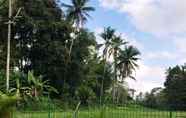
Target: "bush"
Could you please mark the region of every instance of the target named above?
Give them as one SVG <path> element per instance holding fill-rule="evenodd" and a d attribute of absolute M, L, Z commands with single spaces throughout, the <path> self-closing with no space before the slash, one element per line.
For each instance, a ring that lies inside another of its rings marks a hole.
<path fill-rule="evenodd" d="M 16 103 L 18 99 L 18 97 L 16 96 L 9 96 L 1 92 L 0 93 L 0 118 L 10 118 L 10 115 L 12 111 L 14 106 Z"/>
<path fill-rule="evenodd" d="M 91 102 L 95 100 L 96 96 L 92 89 L 86 86 L 80 86 L 77 91 L 76 94 L 78 98 L 79 102 L 80 100 L 83 105 L 87 105 L 91 103 Z"/>
<path fill-rule="evenodd" d="M 31 98 L 26 100 L 28 101 L 23 101 L 25 102 L 21 104 L 18 109 L 21 111 L 47 111 L 53 109 L 61 109 L 58 104 L 58 103 L 53 101 L 47 97 L 43 97 L 45 96 L 41 97 L 37 99 L 33 99 Z"/>

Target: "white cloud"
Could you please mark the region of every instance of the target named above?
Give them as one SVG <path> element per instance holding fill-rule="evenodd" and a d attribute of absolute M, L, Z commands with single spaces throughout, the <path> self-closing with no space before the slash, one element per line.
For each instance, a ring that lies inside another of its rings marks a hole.
<path fill-rule="evenodd" d="M 99 0 L 102 7 L 103 7 L 115 10 L 126 13 L 130 16 L 131 20 L 131 22 L 135 25 L 138 30 L 151 33 L 157 36 L 162 36 L 162 35 L 166 36 L 171 35 L 181 34 L 186 32 L 186 0 Z"/>
<path fill-rule="evenodd" d="M 184 65 L 182 64 L 186 63 L 186 47 L 185 49 L 186 45 L 186 38 L 183 37 L 179 38 L 177 37 L 173 42 L 175 50 L 176 50 L 178 56 L 179 54 L 180 57 L 177 63 L 181 65 Z"/>
<path fill-rule="evenodd" d="M 174 42 L 176 48 L 178 52 L 183 53 L 185 53 L 186 55 L 186 38 L 177 38 L 179 39 L 175 39 Z"/>
<path fill-rule="evenodd" d="M 122 5 L 117 3 L 121 3 L 125 0 L 99 0 L 99 1 L 101 4 L 101 6 L 111 9 L 118 8 L 122 7 Z"/>
<path fill-rule="evenodd" d="M 101 34 L 104 30 L 105 29 L 101 27 L 97 27 L 95 30 L 96 35 L 97 35 Z"/>
<path fill-rule="evenodd" d="M 163 87 L 163 84 L 165 80 L 165 75 L 164 71 L 165 72 L 164 68 L 156 66 L 150 66 L 143 64 L 145 63 L 140 62 L 140 67 L 136 74 L 136 81 L 135 81 L 128 79 L 127 82 L 129 83 L 129 87 L 136 89 L 139 93 L 140 91 L 144 92 L 149 91 L 154 88 L 157 87 Z"/>
<path fill-rule="evenodd" d="M 100 27 L 98 27 L 94 30 L 97 42 L 100 44 L 104 42 L 102 38 L 101 39 L 100 35 L 104 30 L 104 28 Z"/>
<path fill-rule="evenodd" d="M 181 65 L 186 64 L 186 58 L 182 58 L 184 59 L 179 60 L 178 65 Z"/>
<path fill-rule="evenodd" d="M 140 50 L 143 50 L 144 49 L 144 45 L 137 40 L 137 39 L 133 37 L 128 35 L 129 34 L 124 33 L 120 33 L 122 38 L 126 40 L 129 44 L 129 45 L 133 45 L 134 46 Z"/>

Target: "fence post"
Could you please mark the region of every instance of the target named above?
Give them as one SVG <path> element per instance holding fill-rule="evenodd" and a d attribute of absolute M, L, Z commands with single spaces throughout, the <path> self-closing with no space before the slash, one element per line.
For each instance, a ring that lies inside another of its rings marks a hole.
<path fill-rule="evenodd" d="M 105 118 L 106 106 L 104 105 L 103 104 L 100 108 L 100 118 Z"/>
<path fill-rule="evenodd" d="M 173 110 L 174 112 L 173 107 L 174 109 L 173 105 L 168 105 L 169 107 L 169 118 L 173 118 Z"/>
<path fill-rule="evenodd" d="M 169 114 L 170 118 L 174 118 L 171 116 L 173 116 L 172 114 L 172 110 L 170 110 L 170 116 Z"/>
<path fill-rule="evenodd" d="M 48 114 L 48 118 L 51 118 L 51 107 L 49 93 L 48 95 L 48 108 L 49 106 L 48 111 L 49 109 Z"/>

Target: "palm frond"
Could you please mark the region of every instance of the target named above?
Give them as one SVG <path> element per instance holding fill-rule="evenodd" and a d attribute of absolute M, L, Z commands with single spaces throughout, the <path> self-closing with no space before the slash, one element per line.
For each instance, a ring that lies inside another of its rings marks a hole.
<path fill-rule="evenodd" d="M 61 6 L 69 9 L 72 9 L 74 7 L 71 5 L 67 5 L 69 4 L 62 3 Z"/>
<path fill-rule="evenodd" d="M 100 49 L 104 44 L 97 44 L 96 47 L 96 49 Z"/>
<path fill-rule="evenodd" d="M 87 6 L 89 7 L 83 7 L 82 10 L 86 12 L 95 11 L 95 8 L 91 7 Z"/>

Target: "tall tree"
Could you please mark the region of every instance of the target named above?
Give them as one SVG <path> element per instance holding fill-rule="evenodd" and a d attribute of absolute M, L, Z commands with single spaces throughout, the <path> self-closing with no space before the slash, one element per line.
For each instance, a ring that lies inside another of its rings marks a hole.
<path fill-rule="evenodd" d="M 119 55 L 118 60 L 119 61 L 117 65 L 118 70 L 119 68 L 120 73 L 121 81 L 125 81 L 123 80 L 127 77 L 134 79 L 136 79 L 133 76 L 133 71 L 135 71 L 138 66 L 137 62 L 139 59 L 139 57 L 138 57 L 140 54 L 139 50 L 136 48 L 132 46 L 126 46 L 124 50 L 121 50 Z"/>
<path fill-rule="evenodd" d="M 112 27 L 106 27 L 108 28 L 104 28 L 103 34 L 102 32 L 100 36 L 101 36 L 101 37 L 104 41 L 104 43 L 103 44 L 99 44 L 98 46 L 99 48 L 103 47 L 102 58 L 103 56 L 104 64 L 104 70 L 102 79 L 100 93 L 101 93 L 100 98 L 100 103 L 102 103 L 103 91 L 105 75 L 107 66 L 108 53 L 110 49 L 111 45 L 111 41 L 114 37 L 115 33 L 115 29 L 110 28 Z"/>
<path fill-rule="evenodd" d="M 114 35 L 115 36 L 112 38 L 110 47 L 109 51 L 109 55 L 112 56 L 114 61 L 113 62 L 114 73 L 113 88 L 114 89 L 113 92 L 113 101 L 115 101 L 115 91 L 116 93 L 115 89 L 115 86 L 118 80 L 118 73 L 117 66 L 119 53 L 120 53 L 122 49 L 121 50 L 121 46 L 125 45 L 126 44 L 128 43 L 124 41 L 121 37 L 122 36 L 118 36 Z"/>
<path fill-rule="evenodd" d="M 41 0 L 16 0 L 14 6 L 16 3 L 15 11 L 18 11 L 18 8 L 23 8 L 21 14 L 22 17 L 16 20 L 16 24 L 13 24 L 11 36 L 12 34 L 11 47 L 11 58 L 10 62 L 11 70 L 15 67 L 27 73 L 28 71 L 32 69 L 36 70 L 36 74 L 45 74 L 46 69 L 44 69 L 44 64 L 49 65 L 49 61 L 45 63 L 45 59 L 51 59 L 50 53 L 55 52 L 59 54 L 60 53 L 65 55 L 65 43 L 69 38 L 69 33 L 71 30 L 71 26 L 66 22 L 62 20 L 62 15 L 63 13 L 54 0 L 45 1 Z M 1 70 L 6 64 L 5 53 L 7 52 L 6 49 L 7 46 L 5 46 L 7 36 L 4 35 L 7 33 L 7 28 L 5 28 L 4 21 L 0 21 L 0 31 L 1 37 L 0 42 L 0 60 L 1 60 L 0 64 Z M 7 1 L 6 4 L 0 12 L 0 16 L 3 20 L 7 19 Z M 13 11 L 13 16 L 17 15 Z M 56 49 L 57 51 L 53 51 Z"/>
<path fill-rule="evenodd" d="M 169 68 L 166 73 L 167 74 L 165 84 L 164 82 L 165 88 L 165 93 L 167 98 L 167 102 L 171 105 L 175 105 L 173 107 L 177 108 L 181 108 L 185 106 L 182 106 L 186 104 L 185 100 L 186 102 L 186 96 L 185 98 L 186 92 L 186 86 L 185 88 L 186 82 L 186 66 L 184 65 L 180 65 L 182 66 L 177 66 Z"/>
<path fill-rule="evenodd" d="M 102 46 L 104 47 L 103 52 L 102 56 L 103 54 L 103 59 L 106 63 L 108 56 L 108 52 L 111 46 L 111 41 L 114 37 L 115 33 L 115 29 L 110 28 L 112 27 L 106 27 L 108 28 L 104 28 L 104 32 L 100 35 L 101 37 L 104 41 L 104 43 L 103 44 L 99 44 L 99 47 L 103 47 Z"/>
<path fill-rule="evenodd" d="M 112 38 L 109 51 L 109 56 L 112 56 L 114 60 L 113 64 L 114 62 L 114 73 L 115 75 L 114 80 L 117 81 L 117 66 L 119 53 L 122 51 L 121 46 L 125 45 L 126 44 L 128 43 L 124 41 L 125 40 L 120 37 L 122 36 L 116 36 L 115 34 L 114 38 Z"/>
<path fill-rule="evenodd" d="M 96 10 L 93 7 L 89 6 L 87 6 L 87 3 L 90 1 L 88 0 L 71 0 L 71 3 L 73 4 L 69 5 L 64 3 L 61 5 L 67 8 L 67 14 L 66 18 L 68 22 L 69 21 L 74 25 L 75 25 L 77 29 L 76 28 L 75 35 L 71 36 L 73 37 L 72 40 L 69 51 L 69 55 L 70 55 L 74 44 L 74 40 L 76 39 L 76 33 L 78 33 L 80 28 L 84 27 L 83 26 L 86 22 L 90 16 L 89 13 L 90 12 Z"/>
<path fill-rule="evenodd" d="M 88 0 L 71 0 L 71 3 L 73 4 L 69 5 L 64 3 L 61 5 L 67 8 L 67 20 L 71 22 L 75 25 L 76 25 L 77 28 L 82 28 L 83 26 L 90 17 L 89 12 L 96 10 L 92 7 L 91 6 L 87 6 L 87 3 L 90 1 Z"/>

